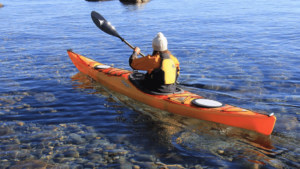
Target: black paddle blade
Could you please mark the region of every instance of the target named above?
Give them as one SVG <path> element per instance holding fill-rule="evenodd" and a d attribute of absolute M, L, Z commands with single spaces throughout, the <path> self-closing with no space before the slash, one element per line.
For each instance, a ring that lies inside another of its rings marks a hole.
<path fill-rule="evenodd" d="M 92 11 L 91 14 L 92 19 L 94 23 L 95 23 L 98 28 L 100 28 L 100 29 L 108 34 L 118 37 L 121 39 L 122 39 L 121 37 L 112 25 L 102 16 L 98 13 L 94 11 Z"/>

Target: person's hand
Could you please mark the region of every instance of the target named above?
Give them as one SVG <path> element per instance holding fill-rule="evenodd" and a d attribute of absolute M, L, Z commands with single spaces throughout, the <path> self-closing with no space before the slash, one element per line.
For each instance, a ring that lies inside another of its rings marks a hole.
<path fill-rule="evenodd" d="M 134 50 L 137 54 L 138 56 L 140 52 L 140 48 L 136 47 L 135 46 Z"/>

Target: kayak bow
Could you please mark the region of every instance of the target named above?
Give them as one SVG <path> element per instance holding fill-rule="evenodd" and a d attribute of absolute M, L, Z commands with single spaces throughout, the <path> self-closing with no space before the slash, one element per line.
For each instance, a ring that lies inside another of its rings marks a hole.
<path fill-rule="evenodd" d="M 276 121 L 276 117 L 272 115 L 259 114 L 259 113 L 226 104 L 222 104 L 219 106 L 211 107 L 200 106 L 194 103 L 205 98 L 187 91 L 183 91 L 178 93 L 171 93 L 167 95 L 156 95 L 146 93 L 136 86 L 132 80 L 130 80 L 130 76 L 133 72 L 131 71 L 114 68 L 108 66 L 78 54 L 68 49 L 68 55 L 76 67 L 81 71 L 108 88 L 140 102 L 144 103 L 150 106 L 173 113 L 185 116 L 208 121 L 214 122 L 245 129 L 268 135 L 272 133 Z M 208 102 L 214 102 L 213 100 Z"/>

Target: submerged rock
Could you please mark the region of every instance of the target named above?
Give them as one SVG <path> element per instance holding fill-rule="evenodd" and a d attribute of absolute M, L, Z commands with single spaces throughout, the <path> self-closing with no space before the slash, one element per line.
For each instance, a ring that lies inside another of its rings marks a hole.
<path fill-rule="evenodd" d="M 106 152 L 110 155 L 115 155 L 113 156 L 119 155 L 123 155 L 128 154 L 129 151 L 128 150 L 118 149 L 113 149 L 112 150 L 108 150 L 104 151 Z"/>
<path fill-rule="evenodd" d="M 102 157 L 100 154 L 94 154 L 96 153 L 92 154 L 88 155 L 90 156 L 85 157 L 90 160 L 96 160 L 100 161 Z"/>
<path fill-rule="evenodd" d="M 76 144 L 81 144 L 85 142 L 86 140 L 82 138 L 81 137 L 80 135 L 73 133 L 71 135 L 70 133 L 70 138 L 71 138 L 73 143 Z"/>
<path fill-rule="evenodd" d="M 11 166 L 11 162 L 8 161 L 4 161 L 3 162 L 1 161 L 1 163 L 0 163 L 0 168 L 8 168 L 9 166 Z M 1 5 L 1 4 L 0 4 Z M 0 7 L 1 7 L 1 6 Z"/>
<path fill-rule="evenodd" d="M 64 154 L 65 157 L 72 157 L 79 158 L 80 156 L 78 151 L 72 150 L 68 150 L 70 151 L 66 151 Z"/>
<path fill-rule="evenodd" d="M 136 159 L 134 160 L 141 161 L 154 162 L 155 161 L 155 157 L 151 155 L 145 154 L 135 154 L 134 158 Z"/>
<path fill-rule="evenodd" d="M 4 5 L 0 3 L 0 7 L 3 7 Z"/>
<path fill-rule="evenodd" d="M 4 128 L 0 128 L 0 136 L 2 136 L 14 133 L 14 130 L 10 129 L 12 128 L 6 127 L 2 127 Z"/>

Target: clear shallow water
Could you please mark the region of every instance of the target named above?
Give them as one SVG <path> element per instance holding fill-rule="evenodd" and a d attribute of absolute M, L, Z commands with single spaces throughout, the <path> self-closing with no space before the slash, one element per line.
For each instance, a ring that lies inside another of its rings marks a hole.
<path fill-rule="evenodd" d="M 300 51 L 297 41 L 299 36 L 299 27 L 298 20 L 300 3 L 292 0 L 271 2 L 267 1 L 238 1 L 232 0 L 228 2 L 206 1 L 155 1 L 140 5 L 125 5 L 117 1 L 88 2 L 84 1 L 1 1 L 4 7 L 0 9 L 0 47 L 1 83 L 0 87 L 1 97 L 1 121 L 5 122 L 20 121 L 37 124 L 48 125 L 66 123 L 73 123 L 91 126 L 98 132 L 105 134 L 111 141 L 121 145 L 124 140 L 139 147 L 141 152 L 155 155 L 165 162 L 171 164 L 198 164 L 212 168 L 224 166 L 235 167 L 256 167 L 275 168 L 288 167 L 297 168 L 300 164 L 299 125 L 300 115 L 299 75 L 300 69 L 298 55 Z M 230 104 L 257 111 L 269 113 L 274 112 L 278 120 L 270 138 L 218 125 L 178 116 L 174 116 L 153 110 L 138 104 L 133 110 L 127 100 L 121 101 L 123 97 L 97 88 L 98 84 L 92 82 L 78 71 L 67 56 L 66 49 L 72 48 L 76 52 L 107 64 L 113 64 L 117 67 L 128 69 L 128 58 L 132 50 L 115 37 L 105 34 L 93 24 L 89 13 L 94 10 L 100 13 L 115 26 L 120 35 L 135 46 L 139 46 L 144 54 L 151 53 L 151 42 L 157 32 L 163 32 L 168 39 L 169 48 L 181 63 L 181 74 L 179 80 L 183 88 L 198 94 Z M 218 151 L 224 150 L 225 154 Z"/>

